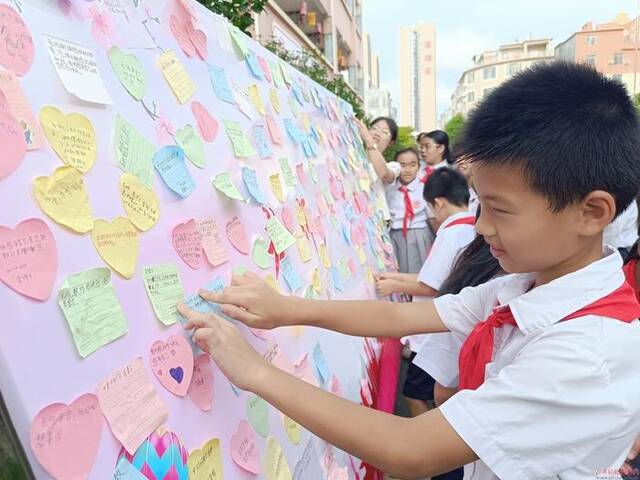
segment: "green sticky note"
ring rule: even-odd
[[[107,268],[94,268],[73,274],[66,278],[58,294],[58,302],[67,321],[79,355],[84,358],[105,345],[124,335],[127,331],[127,323],[116,295],[111,280],[111,270]]]
[[[282,75],[286,84],[290,85],[293,83],[288,75],[288,66],[284,61],[280,60],[279,62]]]
[[[279,158],[279,162],[285,184],[287,187],[291,187],[295,188],[297,184],[296,176],[287,158]]]
[[[277,88],[281,88],[285,86],[284,80],[280,68],[279,64],[275,61],[269,61],[270,71],[271,69],[274,84]]]
[[[205,164],[205,154],[203,142],[199,134],[192,125],[189,124],[176,132],[175,137],[178,144],[184,151],[187,157],[196,167],[203,168]]]
[[[155,147],[138,132],[135,127],[125,120],[122,116],[118,114],[115,121],[114,141],[116,158],[119,167],[124,171],[137,176],[140,182],[150,189],[152,188],[153,172],[153,164],[152,162],[155,151]]]
[[[245,200],[240,192],[232,181],[230,174],[227,172],[223,172],[215,176],[213,180],[213,184],[215,188],[224,194],[228,197],[232,199],[243,201]]]
[[[139,101],[143,98],[146,90],[146,74],[140,61],[134,54],[125,54],[119,47],[115,46],[109,50],[108,57],[114,72],[123,86],[129,93],[132,97]]]
[[[272,259],[268,252],[268,241],[263,238],[262,236],[258,236],[254,241],[252,248],[252,258],[255,264],[260,268],[264,270],[268,269],[273,263]]]
[[[245,134],[240,125],[236,122],[223,120],[225,130],[231,142],[233,151],[236,157],[249,157],[257,155],[256,151]]]
[[[247,415],[249,422],[257,433],[263,437],[267,438],[269,431],[269,426],[268,422],[269,418],[268,404],[260,397],[256,395],[250,395],[247,398],[246,410],[247,408]]]
[[[174,264],[160,264],[162,265],[150,266],[145,267],[143,271],[143,279],[144,285],[156,316],[164,325],[171,325],[180,320],[180,316],[177,310],[177,304],[182,301],[185,295],[179,274]]]
[[[280,254],[295,243],[295,239],[291,233],[284,227],[277,217],[273,216],[267,220],[265,227],[270,238],[274,245],[277,254]]]
[[[230,36],[235,46],[240,53],[242,58],[245,58],[249,53],[247,44],[246,37],[238,28],[234,26],[230,26],[229,29]]]

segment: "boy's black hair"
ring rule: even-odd
[[[395,120],[389,117],[376,117],[370,124],[371,127],[380,121],[384,121],[387,125],[389,129],[391,139],[389,143],[395,143],[396,139],[397,139],[398,133],[399,128]]]
[[[637,113],[623,85],[606,77],[587,65],[563,62],[538,63],[497,87],[471,114],[464,129],[461,141],[462,152],[473,160],[488,165],[507,165],[521,168],[527,184],[547,198],[553,211],[557,212],[595,190],[607,191],[615,198],[617,214],[623,212],[637,194],[640,186],[640,131]]]
[[[413,153],[417,158],[419,163],[420,159],[420,156],[416,148],[412,147],[408,147],[399,150],[395,152],[394,157],[394,161],[397,161],[398,157],[403,154],[408,153]]]
[[[467,181],[463,175],[457,171],[449,168],[438,168],[428,178],[424,185],[423,192],[423,197],[425,201],[431,204],[435,203],[436,198],[444,198],[451,204],[461,207],[466,207],[469,201],[470,195]]]

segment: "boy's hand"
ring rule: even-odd
[[[246,272],[242,275],[232,275],[231,286],[226,288],[220,293],[205,291],[200,291],[199,294],[202,298],[222,305],[222,312],[226,315],[245,324],[251,328],[270,329],[280,326],[287,325],[285,315],[292,310],[287,306],[290,298],[280,294],[254,273]]]
[[[179,304],[178,310],[188,321],[183,327],[188,330],[193,330],[193,340],[201,349],[210,354],[220,369],[230,381],[241,389],[251,391],[261,380],[268,365],[264,359],[250,346],[232,323],[212,314],[205,314],[190,309],[183,304]]]
[[[399,291],[399,282],[393,279],[380,279],[376,281],[376,292],[381,296],[388,296],[395,292]]]
[[[629,478],[640,478],[640,467],[636,464],[639,462],[632,462],[637,459],[640,452],[640,435],[638,435],[628,454],[625,462],[620,470],[620,474]]]

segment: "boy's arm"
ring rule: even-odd
[[[476,456],[438,411],[434,410],[414,419],[407,419],[384,413],[355,404],[306,383],[268,364],[246,341],[233,324],[215,316],[193,311],[182,305],[178,309],[188,320],[185,327],[194,329],[193,339],[203,349],[209,353],[229,380],[241,388],[256,393],[283,413],[328,442],[378,467],[388,473],[405,478],[421,478],[444,472],[475,460]]]
[[[412,334],[448,332],[432,301],[413,303],[394,303],[386,301],[338,301],[310,300],[292,296],[282,296],[256,275],[247,271],[243,276],[232,276],[232,286],[219,293],[203,291],[199,293],[204,299],[221,304],[223,313],[253,328],[270,329],[281,326],[306,325],[319,327],[355,336],[382,337],[398,338]]]

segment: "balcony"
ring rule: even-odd
[[[309,39],[314,45],[326,55],[325,46],[325,33],[330,33],[325,31],[325,21],[328,17],[327,2],[322,0],[275,0],[275,3],[286,13],[289,18]]]

